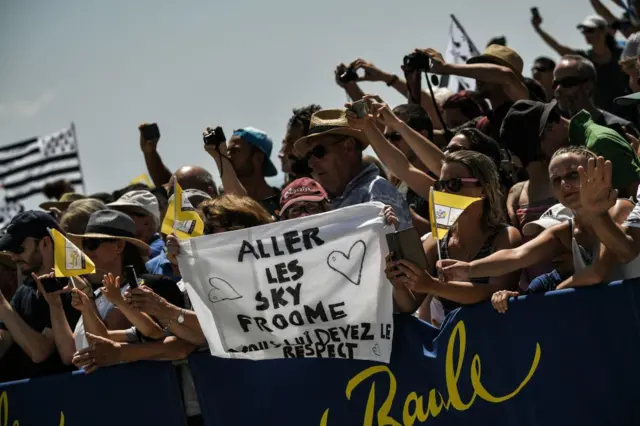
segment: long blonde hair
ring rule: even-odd
[[[500,183],[498,173],[494,161],[485,155],[475,151],[465,150],[451,152],[447,152],[442,163],[458,163],[464,165],[470,172],[473,178],[478,179],[483,189],[485,194],[483,202],[483,222],[489,229],[504,226],[506,223],[505,206],[503,196],[500,190]]]

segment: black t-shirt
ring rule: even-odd
[[[608,127],[618,132],[622,136],[626,139],[626,132],[637,138],[640,137],[640,133],[632,122],[603,110],[599,110],[601,114],[597,116],[594,120],[595,123],[603,126]]]
[[[0,382],[30,378],[74,370],[73,366],[65,366],[62,362],[56,349],[47,360],[41,363],[34,363],[15,341],[11,347],[0,360]],[[27,278],[17,290],[11,301],[12,308],[24,321],[29,327],[41,334],[45,328],[52,328],[49,306],[44,297],[37,297],[37,288],[33,279]],[[68,323],[73,330],[80,317],[81,313],[72,307],[70,293],[60,295]],[[0,321],[0,329],[7,330],[5,324]]]
[[[601,64],[593,63],[595,67],[597,75],[597,82],[594,95],[594,100],[597,107],[629,120],[635,120],[635,114],[632,108],[623,107],[614,103],[615,98],[631,93],[628,86],[628,77],[621,69],[619,62],[622,52],[622,48],[616,47],[612,53],[611,60],[605,64]],[[593,56],[593,50],[587,51],[579,51],[577,53],[591,60]]]
[[[476,128],[497,141],[501,148],[507,148],[500,138],[500,129],[503,121],[513,104],[513,102],[506,102],[493,109],[489,115],[481,118],[476,124]]]
[[[264,209],[272,215],[276,217],[276,213],[280,208],[280,199],[281,193],[278,188],[272,188],[274,192],[274,195],[259,201],[259,202]]]

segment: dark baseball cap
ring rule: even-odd
[[[500,131],[500,139],[504,145],[520,159],[525,168],[529,162],[538,160],[541,154],[540,143],[550,116],[553,113],[559,116],[557,104],[556,100],[546,103],[529,100],[521,100],[514,103],[506,115],[502,123]]]
[[[54,217],[49,213],[41,211],[29,210],[19,214],[12,219],[5,229],[0,239],[0,251],[17,252],[25,239],[29,237],[39,239],[49,235],[48,228],[59,230],[61,229]]]

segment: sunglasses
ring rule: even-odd
[[[17,255],[19,255],[25,252],[24,241],[20,246],[13,250],[11,250],[11,252]],[[34,243],[37,245],[41,239],[34,239]]]
[[[303,203],[289,207],[285,212],[286,217],[297,217],[305,212],[310,215],[313,215],[325,212],[323,205],[319,202],[306,202],[308,203]]]
[[[596,29],[594,28],[583,27],[581,30],[581,33],[584,34],[591,34],[596,32]]]
[[[313,157],[320,159],[324,158],[328,152],[328,147],[335,145],[346,140],[347,139],[340,139],[329,144],[325,145],[320,144],[315,146],[305,155],[304,160],[309,161]]]
[[[451,193],[458,193],[462,188],[464,184],[473,184],[473,186],[478,187],[482,186],[478,179],[474,178],[453,178],[446,180],[440,180],[436,181],[434,186],[436,190],[441,191],[446,190]]]
[[[587,79],[579,77],[571,76],[572,77],[567,77],[563,79],[558,80],[554,80],[552,84],[552,88],[555,89],[559,86],[563,88],[572,88],[577,86],[587,81]]]
[[[402,137],[400,133],[396,132],[391,132],[384,134],[385,137],[388,141],[393,142],[398,142],[402,140]]]
[[[96,250],[104,243],[112,242],[115,241],[111,239],[89,238],[87,239],[83,239],[82,241],[82,245],[83,251],[92,251]]]

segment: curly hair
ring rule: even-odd
[[[304,107],[293,109],[293,115],[290,119],[288,123],[288,127],[290,127],[294,124],[297,123],[301,125],[303,129],[303,134],[307,135],[310,125],[311,116],[318,111],[322,110],[322,106],[315,104],[311,104]]]
[[[256,201],[251,198],[232,195],[223,195],[214,199],[203,202],[198,209],[201,216],[204,222],[204,234],[214,234],[216,230],[223,229],[227,231],[247,228],[267,224],[273,222],[274,218]]]

